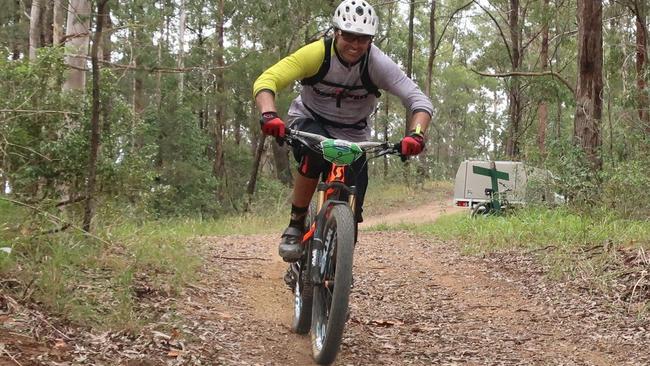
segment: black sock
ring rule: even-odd
[[[304,223],[305,219],[308,209],[308,207],[298,207],[292,204],[291,213],[291,217],[290,221],[289,226],[301,229],[301,231],[304,227]]]

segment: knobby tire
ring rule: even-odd
[[[298,276],[294,290],[294,313],[291,327],[292,331],[298,334],[305,334],[309,332],[311,324],[312,310],[313,288],[307,269],[311,260],[311,251],[308,245],[305,253],[298,263],[299,271]],[[305,233],[309,230],[314,220],[317,213],[316,211],[317,207],[315,202],[311,202],[305,221]]]
[[[353,214],[349,206],[343,205],[334,205],[327,216],[323,234],[324,242],[331,238],[332,247],[326,250],[326,266],[325,280],[334,281],[333,289],[329,289],[322,285],[314,285],[313,292],[311,331],[313,358],[319,364],[331,364],[335,359],[340,346],[347,317],[350,289],[352,281],[352,271],[355,234],[355,226]],[[315,268],[311,270],[319,270]]]

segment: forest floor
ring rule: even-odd
[[[552,281],[546,276],[547,270],[528,255],[517,253],[499,253],[480,257],[462,255],[457,244],[404,232],[383,232],[370,230],[377,224],[436,220],[439,215],[455,210],[447,200],[407,209],[395,207],[366,218],[355,253],[355,284],[351,298],[351,314],[336,365],[650,365],[650,324],[624,309],[611,307],[606,299],[570,281]],[[199,237],[205,260],[198,281],[187,287],[181,296],[169,297],[164,292],[149,287],[143,278],[137,290],[140,308],[157,315],[138,331],[97,332],[67,325],[0,295],[0,365],[305,365],[312,365],[310,337],[292,333],[290,329],[294,298],[282,280],[286,266],[277,255],[278,234],[245,236]]]

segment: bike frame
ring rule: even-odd
[[[311,268],[317,267],[320,263],[321,257],[320,253],[326,248],[322,240],[323,235],[322,231],[324,226],[327,209],[333,205],[349,205],[354,215],[356,196],[356,187],[347,185],[345,181],[346,173],[349,166],[338,165],[333,163],[327,178],[324,182],[320,182],[317,187],[318,196],[317,203],[317,214],[309,230],[303,236],[301,244],[308,250],[312,250],[312,260],[310,264],[311,279],[312,284],[319,285],[323,283],[320,271],[311,271]],[[345,192],[348,194],[348,202],[336,199],[336,193]]]

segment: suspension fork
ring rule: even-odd
[[[318,285],[323,284],[322,272],[322,268],[326,254],[326,247],[324,241],[324,231],[328,205],[329,206],[343,203],[338,198],[336,193],[344,192],[348,194],[348,198],[347,203],[355,216],[356,194],[356,187],[352,186],[348,186],[345,182],[345,177],[346,167],[333,164],[332,168],[325,182],[320,182],[317,187],[318,194],[317,205],[317,215],[314,224],[307,234],[311,236],[311,260],[310,267],[312,283]],[[304,239],[309,239],[306,235]]]

